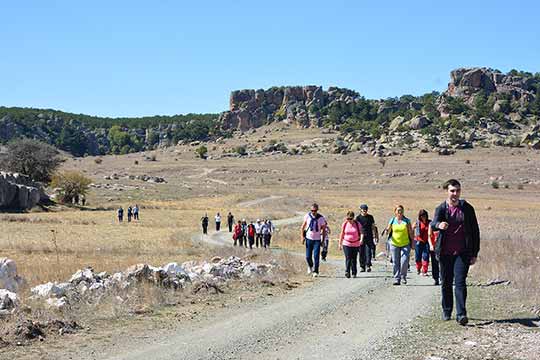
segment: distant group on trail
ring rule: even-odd
[[[126,208],[127,220],[128,223],[132,221],[132,219],[138,221],[139,219],[139,207],[136,203],[133,207],[130,205]],[[124,218],[124,210],[122,206],[120,206],[117,210],[117,216],[119,223],[122,223]]]

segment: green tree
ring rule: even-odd
[[[202,145],[196,149],[195,152],[200,158],[204,159],[208,158],[207,157],[208,150],[206,146]]]
[[[86,194],[92,181],[81,173],[76,171],[65,171],[53,175],[51,182],[51,187],[56,189],[59,196],[60,201],[64,203],[71,203],[74,198],[78,198]]]
[[[36,140],[28,139],[20,139],[10,142],[7,146],[7,155],[3,160],[0,165],[4,170],[14,172],[21,173],[29,176],[32,180],[42,182],[49,182],[52,175],[63,161],[57,149],[45,143]]]

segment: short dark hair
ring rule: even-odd
[[[318,211],[319,207],[317,203],[313,203],[311,206],[311,208],[317,209]]]
[[[418,214],[418,220],[421,220],[421,217],[424,216],[425,216],[427,220],[429,218],[428,213],[425,209],[421,209]]]
[[[443,188],[446,190],[448,190],[448,187],[451,186],[457,187],[461,187],[461,185],[459,181],[455,179],[449,179],[443,184]]]

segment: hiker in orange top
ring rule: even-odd
[[[414,223],[413,228],[415,235],[415,253],[416,269],[418,274],[422,274],[423,276],[427,276],[430,255],[429,250],[429,227],[431,220],[429,220],[427,211],[423,209],[419,211],[417,222]]]

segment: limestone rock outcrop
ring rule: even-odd
[[[17,173],[1,172],[0,173],[0,209],[8,209],[23,210],[30,209],[42,201],[46,200],[46,196],[40,185],[32,182],[29,177]]]

